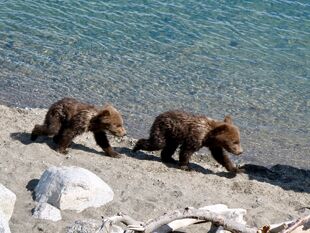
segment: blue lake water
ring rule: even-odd
[[[0,102],[9,106],[28,107],[47,107],[53,102],[64,96],[72,96],[94,104],[112,103],[122,111],[130,135],[136,138],[146,136],[155,116],[164,111],[172,109],[182,109],[197,113],[202,113],[214,118],[222,119],[227,114],[231,114],[241,130],[243,144],[245,151],[242,160],[264,165],[285,164],[310,169],[310,0],[265,0],[246,1],[228,0],[176,0],[172,1],[156,0],[152,1],[140,0],[134,1],[68,0],[42,1],[0,0]]]

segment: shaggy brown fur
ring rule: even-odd
[[[105,131],[108,131],[114,135],[120,137],[124,136],[126,132],[123,126],[123,120],[120,113],[111,105],[108,105],[101,109],[89,104],[82,103],[72,98],[65,98],[53,104],[49,109],[46,115],[45,120],[43,125],[35,125],[31,135],[31,140],[35,141],[39,135],[53,136],[54,142],[58,144],[58,152],[65,154],[67,153],[67,149],[70,145],[76,136],[88,131],[93,131],[95,139],[97,143],[106,153],[108,155],[112,157],[120,157],[120,155],[111,148],[107,137]]]
[[[225,154],[223,149],[236,155],[240,155],[243,151],[240,144],[240,136],[239,129],[233,125],[231,117],[227,116],[225,117],[224,121],[219,121],[203,116],[198,116],[180,111],[169,111],[157,116],[151,128],[149,139],[139,139],[132,151],[144,150],[149,151],[161,150],[161,158],[163,162],[172,163],[176,163],[172,156],[180,144],[179,163],[181,169],[188,170],[188,166],[191,155],[203,147],[207,147],[209,148],[214,159],[222,165],[229,171],[237,172],[238,170],[234,164],[230,160],[227,154]]]

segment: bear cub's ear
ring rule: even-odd
[[[101,112],[99,113],[100,117],[110,117],[113,113],[114,112],[116,111],[112,104],[108,104],[110,103],[106,104],[105,104]]]
[[[225,115],[224,122],[228,124],[233,124],[232,119],[233,118],[229,115],[227,115],[226,117]]]
[[[106,117],[109,117],[111,114],[109,109],[103,109],[98,115],[99,118],[104,117],[102,118]]]
[[[104,103],[103,109],[110,109],[114,108],[112,104],[110,103],[106,103],[105,105]]]

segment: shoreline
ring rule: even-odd
[[[310,160],[306,160],[309,154],[308,145],[310,146],[306,139],[306,135],[295,135],[294,131],[283,132],[279,129],[275,130],[270,130],[269,128],[259,129],[242,125],[238,120],[233,118],[240,130],[241,134],[241,142],[246,151],[240,156],[231,156],[231,159],[237,163],[250,163],[270,168],[279,164],[292,166],[298,169],[310,170]],[[127,117],[123,114],[126,129],[129,134],[129,138],[135,139],[148,137],[150,127],[155,117],[147,116],[147,122],[144,122],[142,128],[137,121],[138,120]],[[19,107],[9,104],[0,104],[1,105],[22,110],[37,111],[46,111],[48,108],[40,107]],[[208,149],[203,148],[197,153],[209,153]],[[34,123],[42,123],[44,118],[45,117]],[[202,114],[201,112],[196,114]]]
[[[310,145],[307,139],[307,134],[306,130],[303,134],[296,134],[293,128],[289,128],[285,131],[280,128],[274,128],[272,129],[261,126],[257,128],[250,126],[243,125],[237,116],[232,115],[235,123],[239,128],[241,133],[241,142],[245,152],[240,156],[231,156],[232,160],[238,163],[252,163],[260,166],[264,166],[269,168],[278,164],[286,165],[301,169],[310,170],[310,160],[308,160],[309,151],[308,148]],[[143,138],[148,137],[150,127],[154,119],[159,113],[152,117],[149,115],[145,117],[145,121],[141,122],[142,119],[138,118],[139,120],[130,114],[130,117],[118,107],[116,108],[123,113],[124,123],[130,138]],[[23,107],[0,103],[0,105],[23,110],[46,111],[47,108],[42,107]],[[212,118],[221,120],[221,117],[215,117],[201,113],[193,112],[193,113],[198,115],[200,114],[208,116]],[[198,153],[208,153],[208,149],[202,148]],[[36,123],[42,123],[43,119]],[[87,101],[84,101],[88,103],[93,104]]]
[[[199,153],[192,158],[191,162],[194,170],[190,172],[183,171],[174,167],[168,167],[160,161],[158,153],[139,152],[134,154],[130,151],[136,139],[126,137],[122,139],[110,137],[111,145],[122,154],[122,158],[116,159],[105,156],[95,142],[92,135],[88,133],[81,135],[75,139],[67,157],[54,151],[54,145],[51,139],[41,137],[34,144],[30,140],[30,133],[34,124],[42,122],[47,109],[32,109],[14,108],[0,105],[1,118],[0,137],[0,182],[16,194],[17,199],[12,217],[10,221],[11,232],[62,232],[76,220],[91,219],[100,220],[102,216],[112,216],[119,212],[124,212],[138,220],[144,221],[161,215],[165,212],[188,206],[198,208],[203,206],[222,203],[231,208],[243,208],[247,210],[246,220],[249,226],[260,226],[266,224],[288,221],[305,215],[310,214],[310,170],[300,169],[286,165],[276,165],[269,168],[248,163],[243,166],[247,169],[244,174],[237,174],[234,178],[230,175],[208,155]],[[106,205],[99,208],[90,208],[80,213],[72,211],[62,211],[63,220],[56,222],[34,219],[31,215],[31,210],[36,206],[28,183],[35,179],[39,179],[44,170],[51,166],[78,166],[89,170],[97,175],[112,187],[115,194],[114,200]],[[197,225],[190,229],[191,232],[202,232],[207,230],[206,225]]]

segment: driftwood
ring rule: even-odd
[[[296,233],[302,232],[302,226],[309,222],[310,224],[310,215],[309,215],[302,218],[297,219],[297,220],[285,222],[278,224],[274,224],[265,226],[258,230],[259,233],[286,233],[295,232],[296,229]],[[309,232],[310,232],[310,230],[306,231]]]
[[[135,220],[129,216],[121,212],[114,216],[107,218],[103,218],[103,220],[102,224],[100,228],[96,233],[105,233],[103,232],[109,233],[113,231],[112,229],[113,227],[114,226],[119,223],[122,223],[127,226],[128,230],[122,232],[126,232],[128,233],[137,231],[141,231],[142,228],[138,226],[142,226],[144,223]]]
[[[213,226],[218,226],[217,233],[221,233],[225,230],[235,233],[288,233],[292,232],[297,228],[305,224],[310,221],[310,215],[304,218],[294,221],[271,225],[267,225],[259,229],[254,227],[248,227],[243,218],[247,211],[243,209],[230,209],[220,203],[219,205],[208,206],[198,209],[188,207],[170,212],[151,220],[145,223],[138,221],[123,213],[119,213],[118,215],[108,218],[104,218],[102,225],[98,232],[98,233],[105,232],[114,232],[109,230],[114,225],[121,223],[125,224],[127,229],[121,232],[127,233],[131,232],[136,233],[140,232],[147,233],[166,233],[174,231],[180,228],[183,228],[193,224],[207,222],[211,222]]]
[[[289,224],[294,221],[287,221],[289,222],[285,222],[278,224],[274,224],[267,226],[265,226],[265,231],[263,231],[263,233],[266,232],[274,233],[278,233],[282,231],[288,227],[288,223]]]
[[[310,215],[307,216],[303,218],[298,219],[295,221],[289,224],[288,223],[288,228],[283,230],[281,233],[289,233],[293,231],[300,226],[301,226],[305,224],[310,221]]]
[[[189,208],[182,209],[171,212],[147,222],[145,226],[145,233],[154,232],[159,233],[163,233],[170,232],[177,229],[200,222],[210,222],[215,225],[219,226],[223,226],[227,230],[233,232],[257,232],[247,227],[246,226],[242,216],[247,212],[243,209],[229,209],[224,205],[215,205],[204,207],[199,209]]]
[[[256,233],[256,229],[252,228],[248,228],[246,225],[238,223],[208,210],[196,209],[190,208],[186,208],[181,210],[177,210],[167,214],[159,217],[146,224],[144,233],[159,232],[160,231],[156,231],[160,226],[164,225],[176,220],[183,219],[191,219],[189,218],[211,222],[216,225],[222,226],[227,230],[233,232]]]
[[[108,230],[113,224],[122,223],[127,225],[127,230],[130,230],[134,232],[141,232],[148,233],[152,232],[161,233],[167,233],[178,229],[184,227],[194,224],[204,222],[210,222],[217,226],[223,226],[224,229],[234,232],[255,233],[257,228],[248,228],[245,224],[243,217],[246,212],[244,209],[228,209],[227,206],[219,204],[221,205],[216,205],[204,207],[199,209],[190,208],[190,207],[174,211],[149,221],[145,223],[137,221],[127,215],[120,213],[115,216],[108,218],[103,219],[103,224],[98,232],[108,232]]]

